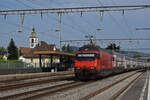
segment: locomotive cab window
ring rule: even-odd
[[[76,60],[83,61],[92,61],[96,59],[100,59],[100,55],[95,53],[81,53],[76,55]]]
[[[100,54],[97,54],[95,55],[97,59],[100,59]]]
[[[115,61],[115,59],[116,58],[112,57],[112,61]]]

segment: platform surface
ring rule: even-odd
[[[128,88],[120,98],[120,100],[150,100],[150,71],[146,71],[132,86]]]

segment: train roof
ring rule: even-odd
[[[100,51],[100,47],[96,45],[90,44],[86,45],[82,46],[84,47],[80,47],[78,51]]]
[[[80,47],[78,51],[98,51],[107,52],[107,53],[121,56],[125,56],[123,54],[116,52],[115,51],[106,49],[100,48],[100,46],[93,44],[87,44],[89,45],[85,45],[81,47]]]
[[[136,58],[129,57],[121,53],[113,51],[114,50],[111,50],[100,48],[100,46],[93,44],[87,44],[89,45],[85,45],[81,47],[80,47],[78,51],[100,51],[105,52],[111,54],[117,55],[119,57],[126,57],[128,59],[134,59]]]
[[[89,45],[85,45],[81,47],[80,47],[78,51],[101,51],[106,52],[112,54],[114,54],[114,51],[110,50],[105,50],[107,49],[100,48],[100,46],[93,44],[87,44]]]

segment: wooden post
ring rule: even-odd
[[[40,53],[39,58],[39,63],[41,69],[42,66],[41,55]]]
[[[51,64],[51,68],[53,64],[53,55],[50,55]]]

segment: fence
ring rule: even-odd
[[[0,63],[0,75],[5,74],[12,74],[23,73],[27,73],[42,72],[49,72],[53,70],[56,71],[63,71],[67,70],[71,68],[73,68],[73,64],[66,63],[62,63],[52,64],[52,65],[49,63],[42,63],[42,65],[40,69],[39,63]]]
[[[0,63],[0,75],[9,74],[14,74],[27,73],[31,73],[42,72],[42,69],[38,67],[38,64],[24,63]]]
[[[0,63],[0,68],[24,68],[33,67],[38,68],[39,67],[39,63]]]

